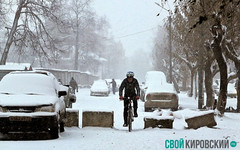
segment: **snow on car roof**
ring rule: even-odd
[[[93,84],[102,84],[103,83],[107,84],[105,80],[95,80]]]
[[[160,71],[148,71],[146,74],[145,78],[146,82],[146,84],[152,83],[156,83],[156,82],[160,84],[164,84],[168,82],[166,82],[166,77],[164,73]]]
[[[159,71],[151,71],[147,72],[145,77],[146,79],[146,84],[148,88],[147,87],[146,96],[149,93],[161,92],[162,93],[176,93],[175,89],[174,88],[173,84],[171,84],[167,83],[165,74],[163,72]]]
[[[54,90],[58,89],[57,84],[55,84],[51,77],[42,74],[36,73],[10,73],[3,77],[3,78],[0,83],[0,93],[20,94],[24,94],[29,93],[38,94],[51,95],[56,94],[56,91]]]

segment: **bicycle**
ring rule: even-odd
[[[127,118],[128,124],[128,129],[130,133],[132,130],[132,122],[134,121],[133,117],[133,113],[132,109],[133,111],[132,106],[132,101],[133,101],[131,97],[127,97],[128,103],[128,114]]]

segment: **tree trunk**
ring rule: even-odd
[[[194,76],[194,72],[195,71],[191,70],[191,88],[190,86],[191,89],[190,90],[189,97],[192,97],[193,95],[193,84]]]
[[[237,111],[240,112],[240,78],[238,78],[237,85]]]
[[[235,61],[235,66],[237,69],[237,75],[238,79],[237,82],[237,111],[240,112],[240,63],[237,61]]]
[[[78,63],[79,49],[79,42],[78,44],[79,40],[79,25],[77,20],[76,34],[76,38],[75,49],[75,59],[74,66],[74,70],[78,70]]]
[[[185,91],[187,90],[187,84],[188,76],[187,71],[185,67],[183,67],[183,75],[182,86],[182,90]]]
[[[208,59],[210,58],[208,58],[205,65],[205,85],[207,98],[206,103],[206,108],[209,109],[213,109],[214,99],[213,90],[212,86],[213,78],[211,68],[211,61]]]
[[[177,82],[175,78],[173,78],[173,81],[172,79],[174,87],[178,94],[179,92],[180,94],[180,90]]]
[[[201,56],[199,58],[198,74],[198,109],[202,109],[203,103],[204,103],[203,98],[204,100],[203,91],[203,67],[202,54],[200,54]],[[202,51],[201,49],[200,51]]]
[[[16,10],[15,16],[11,30],[8,36],[8,37],[3,53],[1,58],[0,65],[5,65],[7,60],[8,54],[13,41],[14,35],[17,29],[18,21],[20,17],[22,8],[24,3],[25,3],[25,0],[20,0],[19,4],[18,5],[17,12]]]
[[[215,58],[217,61],[219,67],[220,73],[220,91],[218,99],[217,108],[220,113],[221,117],[224,113],[227,99],[227,77],[228,79],[227,70],[227,65],[225,60],[223,56],[223,51],[221,45],[222,45],[222,41],[224,41],[223,36],[224,32],[223,32],[221,23],[220,18],[216,17],[215,20],[215,24],[212,26],[211,31],[213,36],[213,40],[211,45]]]
[[[223,56],[223,52],[221,46],[222,39],[223,37],[223,33],[221,24],[219,20],[216,20],[216,24],[212,26],[212,31],[214,39],[211,46],[215,57],[217,61],[219,67],[220,73],[220,91],[218,99],[217,108],[219,111],[221,116],[222,114],[223,116],[225,109],[227,97],[227,77],[228,79],[227,72],[227,65],[225,60]]]
[[[78,42],[77,38],[78,40],[78,33],[76,37],[75,51],[75,57],[74,66],[74,70],[78,70],[78,58],[79,50],[78,52],[79,49]]]
[[[194,78],[195,76],[194,81],[195,81],[194,84],[195,89],[194,96],[195,100],[197,97],[198,93],[197,80],[197,73],[195,73],[195,74]]]

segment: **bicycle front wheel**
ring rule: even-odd
[[[129,109],[128,114],[128,127],[130,133],[132,130],[132,120],[133,118],[132,109]]]

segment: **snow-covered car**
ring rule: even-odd
[[[106,81],[104,80],[98,80],[94,81],[94,82],[90,89],[90,96],[108,96],[110,92],[109,86],[108,86]]]
[[[228,83],[227,90],[227,96],[231,97],[232,98],[236,98],[237,96],[237,91],[235,85],[235,83]]]
[[[51,73],[44,71],[15,71],[17,72],[12,72],[4,76],[0,83],[0,132],[10,137],[11,135],[22,134],[26,137],[26,135],[30,135],[35,134],[41,136],[45,133],[48,138],[59,138],[59,129],[64,132],[64,123],[66,112],[65,104],[63,99],[66,94],[66,91],[60,91],[59,83],[55,77]]]
[[[150,71],[146,73],[145,79],[145,83],[142,87],[141,92],[141,98],[145,101],[144,105],[145,109],[145,111],[152,111],[157,108],[164,109],[168,109],[177,110],[178,108],[178,96],[173,84],[171,84],[167,83],[165,74],[163,72],[157,71]]]

